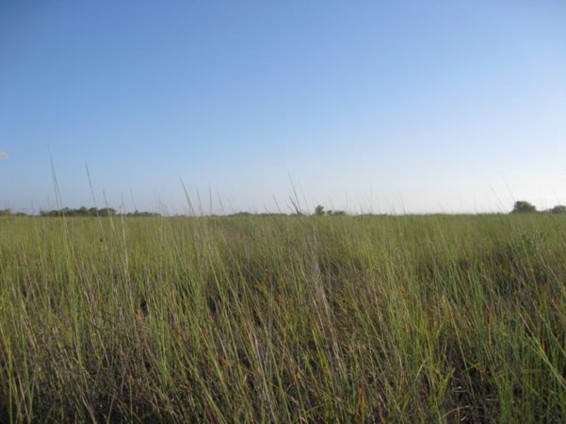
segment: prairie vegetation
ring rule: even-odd
[[[516,214],[485,216],[364,216],[167,218],[77,218],[3,217],[0,221],[0,422],[384,422],[565,422],[566,410],[566,219],[559,215]]]

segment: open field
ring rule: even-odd
[[[566,219],[560,215],[479,216],[151,218],[1,218],[0,226],[0,422],[189,422],[322,422],[565,422],[566,412]]]

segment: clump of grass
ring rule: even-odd
[[[566,223],[560,216],[308,217],[160,218],[97,219],[87,218],[2,218],[0,229],[0,422],[185,422],[189,421],[244,422],[356,421],[360,422],[439,421],[562,422],[566,417],[566,240],[563,236]]]

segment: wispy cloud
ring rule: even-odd
[[[0,158],[7,158],[5,159],[9,158],[8,154],[2,151],[0,151]]]

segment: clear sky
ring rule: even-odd
[[[180,178],[197,204],[197,192],[205,212],[288,211],[294,186],[305,210],[318,205],[355,212],[477,212],[510,210],[514,200],[525,199],[542,208],[566,202],[566,1],[557,0],[336,1],[332,0],[256,1],[37,0],[31,1],[1,0],[0,5],[0,149],[11,157],[0,159],[0,206],[31,212],[57,206],[49,156],[50,149],[64,206],[94,205],[84,163],[89,167],[97,205],[182,213],[187,210]]]

